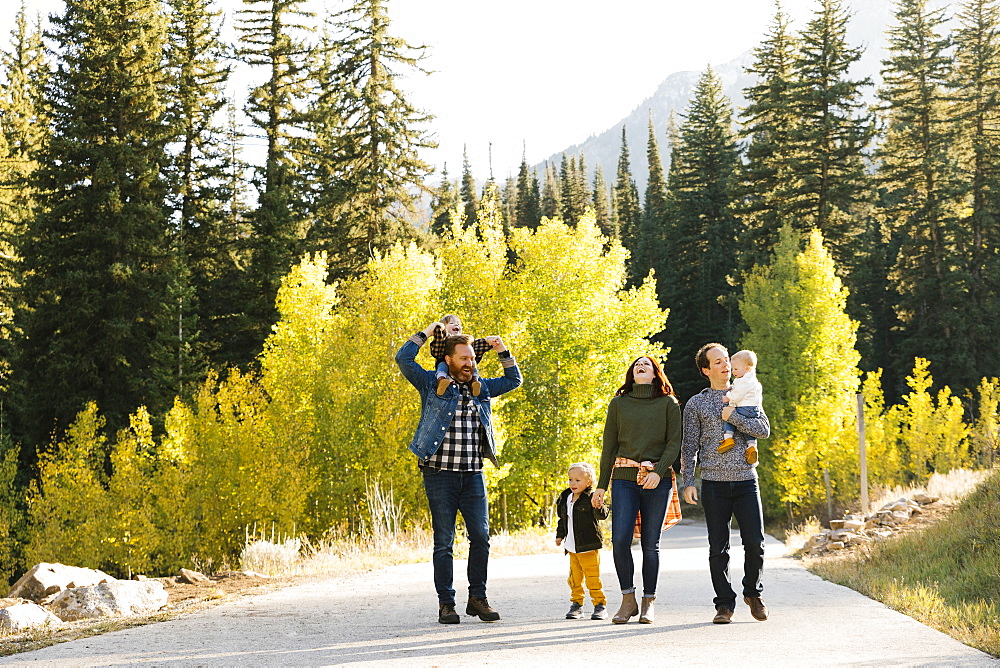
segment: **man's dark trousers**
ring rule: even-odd
[[[764,558],[764,539],[762,509],[758,481],[754,480],[731,482],[702,480],[701,496],[706,518],[710,553],[709,558],[711,578],[716,595],[712,602],[717,607],[722,605],[734,611],[737,597],[732,587],[729,574],[731,517],[735,517],[739,527],[745,558],[744,564],[743,595],[751,598],[760,596],[763,590],[761,580]]]

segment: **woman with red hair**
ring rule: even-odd
[[[615,480],[611,491],[613,557],[623,597],[621,607],[611,620],[620,625],[638,614],[640,623],[654,622],[653,603],[655,599],[659,567],[659,539],[671,494],[671,467],[679,456],[681,440],[681,411],[672,387],[657,362],[651,356],[637,358],[630,366],[624,382],[610,402],[604,430],[600,477],[591,501],[595,507],[602,507],[609,482]],[[641,515],[642,580],[643,590],[641,609],[636,600],[631,545],[636,519]]]

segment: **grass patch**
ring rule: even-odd
[[[948,517],[923,530],[900,536],[841,559],[819,559],[808,564],[809,569],[823,578],[852,588],[959,640],[994,656],[1000,656],[1000,510],[1000,471],[994,471],[973,491],[965,497]],[[953,499],[961,494],[957,490],[948,492]]]

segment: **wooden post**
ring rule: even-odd
[[[859,443],[861,509],[862,514],[867,515],[869,508],[866,449],[865,432],[864,401],[864,395],[858,392],[856,396],[857,402],[857,424]]]
[[[824,467],[823,473],[826,495],[826,502],[828,514],[828,520],[833,520],[832,503],[832,497],[829,473],[828,469]]]

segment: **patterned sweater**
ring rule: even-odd
[[[769,421],[761,408],[760,418],[748,418],[733,412],[729,420],[738,430],[734,436],[737,446],[722,454],[717,451],[723,437],[722,398],[727,391],[707,388],[687,401],[683,413],[683,432],[681,456],[683,487],[694,486],[695,468],[700,465],[700,476],[702,480],[721,481],[735,481],[752,480],[757,477],[754,465],[747,464],[745,457],[747,436],[759,439],[767,438],[770,433]]]

